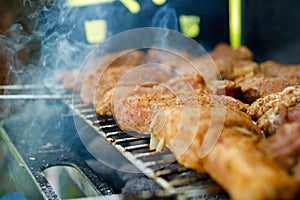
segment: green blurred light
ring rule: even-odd
[[[241,1],[243,0],[229,0],[229,19],[230,37],[230,43],[232,48],[238,48],[241,44],[241,23]]]

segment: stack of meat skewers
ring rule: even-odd
[[[69,73],[61,77],[67,89],[74,89],[80,92],[82,100],[87,104],[93,104],[98,115],[113,115],[121,129],[127,132],[134,132],[151,135],[151,147],[158,151],[166,147],[172,151],[179,163],[186,167],[201,172],[206,172],[217,182],[222,186],[232,199],[296,199],[299,190],[300,176],[300,138],[300,65],[285,65],[272,61],[257,64],[253,59],[253,54],[248,48],[242,47],[232,50],[228,44],[219,44],[206,56],[199,57],[183,52],[174,53],[153,48],[147,51],[131,50],[109,54],[94,61],[99,67],[85,72]],[[178,57],[177,54],[184,55],[190,62]],[[210,67],[210,63],[214,63],[215,68]]]

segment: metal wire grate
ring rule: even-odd
[[[120,129],[112,116],[97,116],[93,107],[89,105],[85,105],[81,100],[78,94],[74,95],[72,99],[63,99],[64,102],[73,110],[75,114],[81,118],[118,150],[142,172],[148,177],[152,179],[161,187],[163,192],[167,194],[180,194],[186,197],[192,197],[196,195],[215,194],[217,195],[223,193],[222,189],[206,174],[200,174],[192,170],[186,168],[177,163],[172,153],[166,148],[159,152],[149,150],[150,137],[146,135],[137,137],[127,134]],[[55,85],[47,83],[46,85],[57,95],[63,95],[70,94],[70,91],[61,90],[55,90]]]

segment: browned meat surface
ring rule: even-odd
[[[193,93],[201,91],[203,93],[207,92],[207,90],[203,78],[197,74],[191,74],[185,77],[177,77],[169,78],[174,75],[168,73],[164,73],[160,71],[154,70],[153,74],[153,81],[147,84],[134,84],[140,82],[135,78],[129,77],[129,80],[125,79],[125,81],[107,91],[104,95],[99,92],[97,94],[95,103],[96,113],[100,115],[110,115],[113,113],[112,108],[112,102],[119,103],[118,100],[133,96],[137,96],[137,98],[145,98],[140,95],[146,95],[145,99],[146,98],[150,98],[150,96],[156,96],[155,99],[160,99],[158,95],[166,95],[162,98],[167,102],[168,99],[173,98],[177,95],[181,95],[185,93]],[[167,82],[164,80],[170,78]],[[134,80],[131,83],[130,80]]]
[[[223,78],[226,79],[233,80],[239,77],[248,76],[246,75],[252,74],[256,74],[258,71],[258,66],[256,62],[246,60],[242,60],[240,61],[236,61],[232,62],[231,67],[227,68],[221,68],[219,67],[220,72]]]
[[[298,106],[295,106],[300,103],[300,86],[292,86],[285,88],[282,92],[273,93],[264,97],[258,99],[253,103],[249,107],[247,112],[255,121],[256,119],[258,125],[267,135],[274,134],[281,125],[286,121],[290,119],[297,118],[295,114],[293,116],[292,108],[293,110],[293,106],[298,113],[299,111]]]
[[[235,129],[225,129],[217,144],[210,154],[205,158],[203,160],[203,167],[211,177],[217,181],[229,194],[232,199],[278,199],[296,199],[298,187],[296,180],[292,177],[273,160],[259,150],[256,138],[237,135],[242,133]]]
[[[283,91],[275,93],[269,95],[256,100],[254,103],[252,103],[248,110],[248,114],[249,114],[255,119],[257,119],[261,117],[265,112],[274,107],[282,104],[288,107],[295,105],[300,101],[300,86],[292,86],[285,88]]]
[[[296,122],[300,123],[300,103],[298,103],[294,106],[292,106],[287,109],[288,112],[287,113],[286,121],[289,122]]]
[[[139,51],[126,51],[118,53],[112,54],[108,54],[107,56],[97,59],[88,65],[95,66],[95,64],[98,68],[90,70],[84,78],[83,83],[81,89],[81,97],[83,101],[87,104],[93,104],[95,100],[95,97],[100,96],[102,97],[107,91],[114,87],[116,83],[122,76],[133,68],[142,63],[144,58],[143,52]]]
[[[241,88],[234,83],[236,82],[229,80],[213,80],[212,82],[211,80],[210,90],[213,94],[220,95],[224,95],[233,97],[237,99],[240,99],[242,94]]]
[[[206,172],[226,190],[232,199],[294,199],[299,187],[300,171],[299,153],[300,149],[300,85],[299,65],[287,66],[271,61],[260,64],[254,63],[252,51],[245,47],[232,50],[228,44],[218,44],[210,54],[199,57],[182,51],[172,50],[149,49],[146,53],[139,51],[127,51],[110,54],[87,63],[87,72],[81,72],[81,78],[74,82],[75,73],[62,77],[65,83],[65,87],[70,89],[77,88],[82,83],[80,90],[81,97],[86,104],[94,104],[97,115],[113,115],[121,129],[146,134],[153,134],[158,140],[158,150],[165,146],[169,147],[180,164],[200,172]],[[269,137],[263,138],[262,130]],[[147,68],[140,67],[147,64]]]
[[[96,73],[91,73],[86,76],[81,88],[81,92],[80,95],[83,101],[87,104],[94,104],[97,99],[103,97],[106,92],[114,87],[117,82],[121,77],[123,75],[130,71],[130,70],[136,66],[133,65],[122,65],[117,67],[111,66],[109,67],[104,70],[101,69],[103,68],[99,68]]]
[[[151,120],[157,111],[162,108],[170,105],[183,104],[197,104],[198,101],[198,94],[201,94],[202,98],[199,98],[204,103],[209,103],[210,96],[209,95],[202,77],[196,74],[192,74],[187,77],[176,77],[168,81],[158,85],[144,86],[129,90],[124,89],[124,87],[116,87],[113,92],[113,103],[114,116],[122,129],[128,131],[134,131],[142,133],[147,133]],[[104,108],[99,104],[98,110],[100,110]]]
[[[293,122],[289,123],[286,123],[281,126],[275,134],[261,141],[261,147],[267,154],[284,168],[291,174],[300,182],[300,177],[298,164],[300,160],[300,122]]]
[[[129,131],[133,131],[141,133],[148,133],[149,126],[155,113],[163,107],[166,107],[173,104],[176,104],[176,99],[174,95],[170,94],[161,94],[151,93],[140,96],[138,95],[132,96],[127,97],[129,98],[124,98],[115,103],[114,104],[114,116],[122,130]]]
[[[241,111],[246,113],[248,109],[249,105],[244,103],[239,100],[229,96],[217,95],[212,95],[213,101],[214,102],[213,104],[221,105],[225,105],[235,110]]]
[[[151,125],[151,129],[158,139],[166,144],[172,151],[179,163],[189,168],[191,168],[199,172],[205,171],[227,191],[231,198],[236,200],[243,199],[294,199],[297,191],[297,182],[285,171],[265,154],[261,152],[258,146],[261,137],[259,129],[255,126],[250,118],[245,114],[227,107],[226,112],[225,121],[219,120],[218,116],[211,115],[211,107],[203,106],[198,107],[196,106],[187,107],[183,109],[179,106],[170,106],[156,115]],[[223,124],[217,143],[205,157],[201,157],[200,154],[204,139],[207,135],[209,128],[215,127],[218,122]],[[218,118],[213,122],[217,123],[210,126],[213,118]],[[163,123],[163,128],[159,127]]]
[[[206,81],[213,80],[219,78],[219,74],[218,70],[213,61],[207,54],[199,56],[193,55],[183,51],[173,50],[172,49],[168,51],[167,50],[153,49],[149,49],[145,57],[145,63],[158,63],[162,66],[167,67],[174,71],[174,73],[182,75],[187,76],[192,73],[197,73],[204,77]]]
[[[289,107],[288,105],[280,104],[279,104],[274,107],[270,109],[263,115],[259,118],[257,122],[259,127],[268,135],[276,133],[276,132],[281,125],[288,122],[296,122],[300,123],[300,103],[296,103],[298,104]]]
[[[187,96],[185,93],[195,97],[191,99],[196,99],[197,94],[205,93],[206,94],[210,93],[214,96],[214,100],[222,102],[223,105],[227,104],[239,110],[246,111],[248,105],[243,103],[236,99],[229,96],[224,96],[223,93],[230,94],[233,96],[237,96],[239,94],[239,90],[231,84],[233,83],[229,81],[218,81],[218,83],[213,83],[211,86],[210,91],[207,90],[204,80],[199,75],[191,74],[190,76],[184,77],[176,77],[169,80],[169,81],[158,84],[143,85],[139,86],[134,84],[130,85],[122,85],[114,88],[107,91],[102,98],[98,98],[98,101],[95,103],[96,113],[100,115],[112,115],[112,100],[115,99],[117,100],[131,96],[135,96],[132,98],[145,98],[147,99],[160,94],[169,94],[168,97],[164,96],[165,102],[176,97],[176,95],[180,95]],[[143,97],[144,94],[147,94],[147,97]]]
[[[281,106],[281,109],[284,110],[281,115],[277,121],[276,125],[277,125],[276,129],[274,130],[275,134],[261,141],[261,148],[273,159],[278,163],[292,175],[296,178],[300,184],[300,167],[299,169],[300,161],[300,103],[296,103],[298,104],[288,107]],[[269,126],[274,127],[274,125],[272,124]]]
[[[238,110],[246,112],[248,105],[243,103],[238,100],[228,96],[210,94],[202,77],[197,74],[192,74],[185,77],[176,77],[169,80],[158,85],[149,85],[138,87],[136,85],[123,87],[117,87],[112,90],[110,96],[113,100],[113,111],[107,111],[109,104],[109,98],[105,98],[106,102],[100,102],[96,108],[97,114],[108,113],[113,113],[120,127],[124,130],[129,131],[133,131],[141,133],[148,133],[149,126],[154,115],[161,109],[174,105],[208,105],[213,104],[222,105],[226,105]]]
[[[210,98],[209,94],[213,95],[214,101],[222,104],[223,105],[228,105],[239,110],[246,112],[248,104],[245,104],[238,100],[229,96],[225,96],[224,93],[229,94],[236,97],[239,93],[239,88],[235,87],[234,82],[228,80],[222,81],[224,80],[213,81],[208,90],[205,81],[202,77],[197,74],[190,74],[189,76],[183,77],[175,77],[168,80],[168,81],[156,84],[152,84],[137,86],[139,85],[133,84],[121,85],[106,92],[102,98],[95,104],[96,113],[100,115],[113,115],[112,106],[112,99],[118,100],[122,98],[124,103],[131,98],[131,100],[135,99],[136,102],[151,101],[152,96],[158,103],[160,100],[159,95],[164,93],[164,102],[168,103],[173,101],[177,98],[176,102],[182,99],[175,95],[183,96],[183,102],[187,101],[186,98],[190,95],[190,99],[196,100],[198,95],[201,103],[205,93],[205,99]],[[209,103],[206,99],[205,103]],[[120,104],[119,100],[117,103],[115,104]],[[145,109],[148,107],[145,105]],[[131,97],[127,99],[127,97]]]
[[[243,46],[236,49],[232,49],[228,44],[224,43],[219,43],[221,44],[217,44],[213,51],[209,54],[211,55],[213,59],[228,61],[229,60],[252,60],[253,58],[254,57],[252,52],[247,47]]]
[[[113,88],[109,90],[105,93],[103,97],[99,96],[97,100],[94,105],[95,107],[96,113],[101,116],[105,116],[106,115],[110,116],[113,115],[113,102],[118,103],[119,100],[122,99],[136,95],[140,96],[145,95],[155,94],[158,95],[155,93],[168,95],[169,94],[173,97],[174,95],[163,87],[160,87],[159,84],[154,84],[156,83],[150,84],[151,83],[147,84],[144,84],[140,86],[138,85],[133,84],[125,85],[120,85]]]
[[[104,95],[106,100],[109,95],[105,95],[108,91],[112,89],[122,76],[129,72],[138,65],[148,63],[158,63],[158,67],[166,67],[180,75],[187,76],[196,72],[202,76],[206,82],[219,78],[218,74],[218,70],[221,71],[221,75],[226,78],[227,74],[236,77],[250,73],[250,72],[247,67],[242,67],[253,57],[251,51],[245,47],[242,47],[236,50],[232,50],[228,44],[219,44],[210,54],[213,60],[208,56],[197,57],[182,51],[170,51],[155,49],[149,49],[146,54],[138,50],[131,51],[127,50],[122,52],[109,54],[86,63],[85,70],[75,82],[74,77],[71,72],[70,76],[65,76],[64,82],[67,89],[78,88],[82,85],[80,91],[82,100],[87,104],[95,104],[96,106],[103,101]],[[238,89],[233,87],[226,83],[224,87],[226,93],[231,96],[238,95]],[[219,93],[223,90],[220,86],[218,90],[214,93]],[[150,75],[164,77],[160,73]],[[214,67],[214,62],[216,63],[218,68]],[[169,78],[166,74],[165,81]],[[225,77],[222,73],[223,70],[225,73]],[[108,112],[99,112],[103,114]],[[228,80],[224,80],[224,84]]]
[[[286,87],[300,84],[300,80],[298,79],[292,79],[285,77],[267,77],[263,75],[259,74],[256,74],[256,75],[244,77],[240,78],[235,81],[236,85],[236,87],[240,87],[242,93],[241,98],[244,102],[251,103],[257,99],[264,96],[268,95],[272,93],[281,91]]]
[[[230,76],[235,78],[255,71],[253,67],[248,68],[254,64],[248,60],[252,59],[252,54],[250,50],[245,47],[242,47],[236,50],[232,50],[229,45],[221,44],[216,47],[210,54],[214,62],[212,62],[211,58],[207,56],[198,57],[190,55],[185,52],[173,51],[168,51],[156,49],[149,49],[146,55],[139,51],[126,51],[118,53],[110,54],[104,57],[97,59],[90,64],[97,68],[90,70],[84,79],[81,91],[81,96],[84,102],[88,104],[93,103],[94,99],[94,92],[98,96],[103,96],[107,91],[113,87],[120,77],[131,70],[135,66],[146,63],[159,63],[161,67],[167,67],[181,75],[187,76],[192,73],[198,72],[207,81],[213,80],[218,78],[218,69],[221,73],[221,76],[225,78]],[[217,68],[213,66],[215,61]]]
[[[274,61],[267,61],[265,62],[260,64],[260,69],[262,73],[268,76],[281,77],[283,76],[288,77],[295,77],[300,78],[300,65],[284,65]]]
[[[241,76],[246,76],[244,75],[250,74],[257,73],[259,69],[257,63],[256,63],[252,61],[253,57],[252,53],[249,49],[245,47],[241,47],[237,49],[232,49],[229,45],[225,44],[218,44],[210,54],[211,57],[217,66],[223,79],[227,79],[232,80]]]
[[[193,57],[192,56],[186,52],[173,49],[166,50],[162,49],[153,48],[148,50],[145,56],[145,63],[159,63],[164,66],[167,66],[181,74],[186,74],[188,70],[190,72],[189,68],[193,68],[189,60]]]
[[[112,54],[113,57],[113,61],[108,65],[113,66],[131,65],[132,65],[136,66],[144,62],[144,54],[142,51],[136,50],[125,50],[118,53],[114,53],[118,55],[116,56],[113,55],[115,54]]]
[[[99,101],[101,104],[102,99],[106,92],[115,87],[117,83],[120,85],[119,81],[123,81],[123,84],[129,85],[130,84],[134,85],[138,84],[143,81],[141,77],[147,78],[152,77],[151,81],[160,83],[169,79],[176,76],[177,77],[173,81],[179,78],[180,79],[179,75],[190,76],[190,73],[195,73],[195,70],[192,65],[190,66],[181,66],[179,61],[175,61],[176,65],[173,65],[166,63],[151,64],[151,62],[156,60],[150,56],[152,59],[143,57],[143,54],[138,51],[134,51],[123,55],[115,61],[110,64],[107,68],[103,67],[100,62],[100,66],[96,71],[92,71],[88,74],[84,80],[81,90],[81,97],[85,103],[89,104],[93,103],[97,106]],[[133,68],[140,64],[147,64],[147,68],[157,68],[157,70],[153,69],[153,72],[146,70],[145,74],[135,72]],[[127,73],[131,73],[135,74],[124,80],[121,80],[122,76],[127,75]],[[162,53],[163,58],[159,58],[158,61],[165,62],[164,60],[166,52]],[[149,50],[148,54],[151,55],[154,50]],[[176,70],[175,74],[172,70]],[[169,55],[168,51],[166,55]],[[104,63],[107,63],[106,59]],[[111,55],[108,57],[112,57]],[[135,60],[134,62],[131,60]]]
[[[159,110],[175,105],[222,105],[230,107],[236,110],[246,111],[248,106],[248,105],[241,102],[231,97],[226,96],[210,95],[207,93],[183,93],[175,95],[168,93],[160,94],[162,93],[151,93],[146,94],[142,95],[132,95],[128,97],[120,99],[114,103],[114,115],[121,129],[128,131],[133,131],[141,133],[149,133],[149,127],[153,118]]]
[[[94,72],[100,68],[110,66],[119,67],[117,66],[128,65],[135,65],[133,66],[139,65],[139,64],[144,62],[144,52],[138,50],[134,50],[129,49],[118,52],[108,53],[102,56],[96,57],[94,59],[88,60],[84,67],[87,72]]]

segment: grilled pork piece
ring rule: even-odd
[[[259,70],[257,64],[252,61],[253,57],[252,53],[249,49],[245,47],[241,47],[234,51],[228,44],[222,43],[217,45],[214,50],[207,55],[203,55],[199,57],[182,52],[176,51],[177,50],[169,51],[162,50],[156,49],[151,49],[147,51],[146,58],[146,62],[157,62],[170,67],[178,73],[182,75],[188,75],[193,72],[197,71],[207,80],[213,80],[218,78],[219,72],[214,70],[219,70],[221,74],[222,78],[233,79],[240,76],[243,76],[250,73],[255,73]],[[215,63],[217,68],[211,65]]]
[[[231,108],[235,110],[240,111],[246,113],[248,109],[249,105],[240,101],[240,100],[234,98],[229,96],[219,95],[214,95],[210,96],[213,98],[213,104],[219,105],[223,105]]]
[[[131,95],[131,96],[119,99],[118,97],[114,104],[114,116],[118,123],[120,128],[126,131],[133,131],[138,132],[144,134],[149,134],[149,127],[151,123],[153,118],[158,111],[162,109],[167,108],[173,105],[211,105],[213,104],[227,106],[237,110],[246,111],[248,105],[241,102],[240,101],[228,96],[218,95],[211,95],[208,93],[203,92],[199,93],[186,92],[175,95],[170,93],[151,93],[146,94],[142,95]]]
[[[265,132],[272,135],[266,138],[261,141],[261,146],[262,150],[268,154],[270,158],[274,159],[278,163],[292,175],[300,183],[300,124],[300,118],[299,87],[295,88],[291,87],[286,89],[288,91],[284,91],[278,94],[274,94],[264,98],[270,101],[265,101],[265,105],[261,106],[265,111],[263,114],[259,113],[258,123],[262,128]],[[277,95],[277,99],[273,98]],[[269,106],[273,105],[273,107]]]
[[[152,101],[152,98],[161,105],[164,103],[177,103],[182,100],[177,98],[181,95],[184,100],[181,102],[186,102],[186,99],[189,95],[189,102],[197,100],[199,95],[200,102],[208,104],[209,94],[212,94],[215,102],[222,102],[222,105],[228,105],[245,112],[248,105],[243,103],[240,101],[228,96],[234,96],[236,97],[240,95],[240,88],[236,87],[233,81],[225,80],[215,80],[210,82],[210,85],[206,85],[205,80],[199,75],[194,73],[183,77],[174,77],[165,82],[139,85],[131,83],[120,85],[106,92],[102,98],[99,97],[97,102],[95,104],[96,113],[100,115],[113,115],[112,106],[112,102],[115,98],[115,105],[119,107],[123,104],[129,104],[129,102],[125,103],[127,101],[132,100],[132,102],[137,102]],[[145,104],[145,110],[150,110]],[[159,98],[160,94],[165,95]],[[121,104],[120,99],[123,99]],[[159,103],[160,99],[163,101]],[[116,113],[119,117],[118,112]]]
[[[90,74],[86,76],[81,88],[81,92],[80,95],[82,100],[87,104],[93,104],[96,100],[98,97],[102,97],[109,90],[114,87],[116,83],[121,77],[123,75],[130,71],[130,70],[136,66],[133,65],[122,65],[117,67],[111,66],[105,69],[103,68],[99,68],[96,73]]]
[[[253,102],[257,99],[275,92],[279,92],[283,90],[285,88],[289,86],[298,85],[300,84],[300,80],[298,79],[293,79],[285,77],[267,77],[261,74],[255,74],[257,75],[242,77],[240,78],[235,81],[236,87],[240,87],[242,95],[241,96],[242,101],[249,103]]]
[[[81,93],[80,95],[83,101],[87,104],[93,104],[96,96],[103,96],[109,89],[113,88],[118,80],[126,73],[135,67],[143,62],[144,56],[143,52],[136,50],[134,51],[125,51],[108,55],[95,60],[87,64],[93,67],[86,67],[88,68],[92,68],[83,79],[83,83],[81,87]],[[95,69],[95,65],[97,68]]]
[[[176,77],[160,84],[146,85],[138,87],[136,85],[116,87],[108,93],[110,96],[96,106],[96,111],[98,114],[113,113],[114,117],[121,128],[126,131],[133,131],[141,133],[148,133],[149,126],[155,114],[161,109],[174,105],[201,105],[210,104],[227,105],[235,109],[244,111],[246,112],[248,105],[241,102],[240,101],[228,96],[210,94],[211,91],[206,86],[205,82],[201,76],[197,74],[190,74],[189,76],[183,77]],[[110,106],[114,111],[109,110]],[[135,87],[134,89],[129,87]],[[111,101],[108,99],[114,99]]]
[[[298,85],[296,86],[292,86],[285,88],[282,92],[273,93],[264,97],[258,99],[248,107],[248,111],[247,112],[253,119],[257,121],[258,126],[264,131],[266,135],[274,134],[277,130],[283,123],[287,121],[291,121],[294,112],[292,112],[293,109],[298,110],[298,105],[300,102],[300,86]],[[298,117],[293,117],[296,118]]]
[[[122,129],[128,131],[133,131],[141,133],[147,133],[152,117],[157,111],[163,107],[175,104],[190,104],[197,103],[198,99],[198,94],[207,94],[200,99],[204,103],[208,103],[210,98],[204,81],[202,77],[196,74],[192,74],[187,77],[176,77],[168,81],[161,84],[146,85],[138,87],[134,85],[134,89],[131,88],[117,87],[113,89],[112,97],[114,116]],[[103,110],[103,104],[98,104],[98,111]]]
[[[120,75],[120,69],[118,69],[115,78],[116,82],[111,82],[111,84],[105,82],[105,78],[103,81],[99,82],[100,86],[95,89],[94,104],[95,109],[97,114],[102,115],[111,115],[111,104],[114,98],[120,99],[121,98],[132,95],[134,93],[146,93],[151,91],[154,92],[158,92],[162,93],[166,88],[156,86],[166,82],[173,79],[172,77],[174,77],[173,72],[168,69],[161,69],[155,65],[153,66],[148,64],[146,67],[132,68],[123,68],[127,71]]]
[[[297,182],[278,165],[265,154],[261,152],[258,146],[261,137],[260,131],[246,114],[226,107],[226,115],[224,121],[218,119],[219,116],[212,115],[212,109],[217,107],[199,106],[192,106],[183,108],[179,106],[170,106],[156,115],[151,124],[151,129],[158,139],[166,144],[174,154],[179,163],[198,172],[206,172],[227,191],[231,198],[236,200],[243,199],[262,199],[294,199],[297,191]],[[204,158],[200,154],[204,139],[207,135],[209,129],[214,128],[217,124],[224,122],[219,138],[216,138],[217,143]],[[217,118],[214,124],[211,124],[213,118]],[[163,124],[163,129],[159,126]]]
[[[209,88],[212,94],[220,95],[224,95],[233,97],[237,99],[240,99],[242,94],[241,88],[234,83],[236,82],[229,80],[213,80],[210,85]]]
[[[180,74],[186,74],[190,72],[189,68],[193,68],[189,60],[193,58],[193,56],[184,51],[180,51],[173,49],[167,50],[154,48],[150,48],[145,55],[145,63],[159,63],[165,66],[167,66],[174,70],[175,70]]]
[[[274,160],[290,173],[300,184],[300,171],[299,166],[300,162],[300,121],[294,122],[285,123],[277,130],[275,134],[261,141],[261,145],[262,151],[266,152],[270,158]]]
[[[206,80],[223,79],[233,80],[241,76],[244,76],[248,74],[253,74],[258,72],[259,70],[258,64],[253,61],[253,55],[251,51],[247,48],[242,46],[237,49],[232,49],[229,45],[224,43],[220,43],[207,55],[199,56],[195,56],[189,57],[190,61]],[[184,74],[191,73],[188,72]]]
[[[81,97],[86,104],[94,103],[96,107],[102,102],[103,97],[108,98],[109,94],[105,96],[106,92],[107,92],[115,87],[118,82],[118,87],[123,84],[128,85],[132,85],[133,88],[144,81],[140,78],[144,77],[149,83],[149,76],[151,81],[160,83],[168,80],[176,76],[178,77],[181,71],[191,72],[193,71],[195,72],[194,68],[185,66],[180,66],[178,62],[177,68],[173,66],[147,63],[144,62],[150,62],[150,60],[143,60],[143,54],[138,51],[133,51],[118,58],[117,61],[112,62],[108,67],[101,66],[95,71],[93,71],[87,75],[83,83],[81,90]],[[140,64],[145,64],[148,69],[145,70],[141,69],[146,73],[137,72],[133,69]],[[121,78],[129,73],[133,73],[130,78],[128,77],[124,80]],[[106,113],[102,111],[98,113]],[[107,63],[106,59],[104,63]],[[124,63],[120,62],[124,60]],[[119,83],[120,81],[123,83]]]
[[[206,81],[214,80],[215,79],[220,78],[219,72],[215,64],[209,55],[202,53],[205,55],[193,55],[183,51],[173,50],[172,49],[168,51],[159,49],[149,49],[147,52],[145,57],[146,63],[158,63],[163,66],[167,66],[173,70],[178,74],[185,76],[196,72],[206,79]]]
[[[84,87],[88,87],[89,85],[96,86],[97,81],[99,78],[96,74],[100,75],[103,71],[105,67],[112,66],[116,67],[124,65],[133,65],[138,64],[141,60],[141,52],[135,53],[137,52],[131,52],[126,55],[123,55],[127,52],[125,51],[117,53],[111,53],[101,57],[95,59],[85,64],[84,69],[78,70],[77,69],[72,71],[57,74],[56,77],[57,80],[63,81],[65,89],[70,90],[75,90],[80,92],[83,82],[85,81]],[[92,101],[84,95],[81,96],[85,97],[82,99],[89,104]],[[87,94],[91,93],[87,88],[87,92],[86,90],[83,91]],[[92,96],[91,94],[86,96]]]
[[[252,61],[253,57],[253,55],[251,51],[247,48],[242,46],[237,49],[232,49],[229,45],[222,43],[216,46],[213,51],[209,54],[215,63],[220,72],[221,75],[223,79],[227,79],[232,80],[241,76],[244,76],[248,74],[253,74],[258,72],[259,71],[258,64]]]
[[[260,64],[260,66],[259,66],[262,73],[268,76],[279,77],[285,76],[286,77],[295,77],[300,78],[300,65],[284,65],[274,61],[267,61],[265,62]]]
[[[287,107],[287,105],[281,104],[279,104],[269,110],[263,115],[259,118],[257,122],[259,127],[267,134],[265,135],[270,135],[276,133],[280,126],[286,123],[292,122],[296,122],[300,123],[300,114],[299,116],[300,102],[295,105],[290,107]]]
[[[215,79],[220,78],[218,70],[220,71],[222,77],[232,79],[247,74],[256,72],[256,64],[254,65],[251,60],[253,56],[250,50],[245,47],[242,47],[236,50],[231,49],[229,45],[225,44],[219,44],[209,55],[212,57],[204,56],[199,57],[187,54],[186,52],[172,52],[156,49],[151,49],[145,54],[140,51],[126,51],[118,53],[108,54],[110,55],[94,60],[90,65],[96,67],[96,69],[91,69],[84,78],[83,84],[81,90],[81,97],[86,104],[90,104],[94,102],[94,97],[97,96],[103,97],[108,90],[112,89],[121,77],[138,65],[148,63],[156,63],[161,64],[162,67],[167,67],[176,74],[186,76],[196,72],[200,74],[207,81],[215,80]],[[214,64],[213,61],[217,64],[217,69]],[[99,101],[97,97],[95,101]]]

